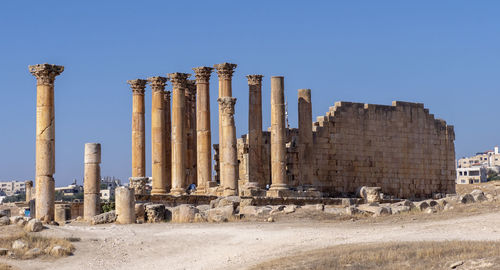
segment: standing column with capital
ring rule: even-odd
[[[64,71],[64,67],[50,64],[29,65],[29,70],[37,79],[37,100],[36,123],[36,212],[36,218],[47,223],[54,220],[55,190],[55,182],[53,176],[55,172],[55,125],[54,102],[54,85],[55,77],[59,75]]]
[[[142,79],[128,80],[127,82],[130,86],[132,90],[133,95],[132,120],[132,178],[143,178],[146,176],[145,169],[145,114],[144,97],[145,89],[147,81]]]
[[[166,155],[165,140],[165,124],[164,91],[167,80],[167,78],[158,76],[158,77],[147,78],[152,90],[152,102],[151,125],[152,164],[152,188],[151,195],[167,195],[167,177],[165,164],[167,159]]]
[[[282,191],[288,190],[286,175],[286,130],[285,115],[284,92],[284,77],[280,76],[273,76],[271,79],[271,183],[272,183],[269,191],[269,195],[275,197],[281,196]]]
[[[187,150],[186,155],[186,186],[189,186],[191,184],[196,184],[197,180],[197,171],[196,152],[197,148],[196,127],[196,85],[195,80],[187,80],[187,87],[185,92],[186,110],[186,120],[185,129],[187,141],[186,146]]]
[[[299,184],[310,189],[313,188],[313,170],[312,162],[313,156],[313,142],[312,119],[311,89],[298,89],[298,114],[299,144],[299,159],[298,157],[299,165]]]
[[[185,184],[186,182],[186,175],[185,171],[186,167],[185,163],[186,149],[185,118],[185,90],[187,86],[187,78],[191,75],[184,73],[172,73],[168,75],[173,87],[172,114],[172,183],[171,194],[176,195],[180,195],[185,194],[186,188]]]
[[[214,65],[217,70],[218,77],[219,81],[219,98],[226,97],[232,97],[232,78],[234,70],[237,66],[236,64],[228,63],[223,63]],[[219,145],[222,150],[222,145],[224,141],[221,122],[222,122],[221,116],[222,114],[220,104],[219,105]],[[223,151],[220,151],[219,159],[223,159]]]
[[[213,68],[209,67],[198,67],[192,69],[195,73],[196,79],[197,96],[196,109],[197,116],[196,117],[197,143],[197,194],[204,194],[208,192],[209,185],[211,181],[211,137],[210,114],[210,105],[209,82]]]
[[[221,112],[221,124],[224,141],[221,145],[220,152],[221,155],[220,164],[222,195],[225,196],[229,196],[238,195],[238,170],[237,149],[236,132],[234,118],[234,107],[236,102],[236,98],[230,97],[223,97],[218,99]]]
[[[164,91],[164,107],[165,129],[165,150],[166,154],[165,171],[167,178],[167,191],[171,190],[172,180],[172,158],[171,135],[172,128],[171,123],[171,91]]]
[[[249,188],[265,188],[265,181],[263,175],[262,152],[262,79],[263,75],[249,75],[247,76],[249,88],[249,104],[248,127],[248,155],[249,165],[248,174],[249,176],[247,186]]]

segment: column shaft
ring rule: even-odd
[[[256,187],[265,188],[265,183],[263,175],[262,154],[262,80],[263,75],[248,75],[249,93],[249,103],[248,126],[248,170],[249,180],[248,187],[252,188]]]
[[[305,186],[311,187],[313,174],[312,167],[313,169],[313,143],[312,120],[312,114],[311,91],[310,89],[298,89],[298,113],[299,143],[299,184]]]
[[[33,181],[25,181],[25,202],[29,204],[30,200],[32,199],[32,195]]]
[[[197,170],[196,151],[197,147],[196,128],[196,85],[194,80],[188,80],[185,94],[186,108],[186,122],[185,129],[187,141],[186,146],[187,150],[186,155],[186,186],[189,186],[191,184],[196,184],[197,180]]]
[[[121,224],[130,224],[135,223],[135,207],[134,190],[128,187],[117,187],[115,190],[115,203],[117,219],[116,218],[116,223]]]
[[[284,78],[280,76],[271,77],[271,182],[272,180],[271,190],[284,190],[288,189],[286,175],[286,152],[285,139],[286,135],[285,122],[284,86]]]
[[[163,77],[150,77],[148,80],[152,89],[152,102],[151,125],[152,165],[152,188],[151,195],[167,195],[167,176],[165,164],[167,160],[165,142],[166,131],[165,126],[164,90],[167,78]]]
[[[186,149],[185,118],[185,96],[186,80],[190,74],[180,73],[173,73],[168,75],[173,86],[172,115],[172,186],[171,193],[174,195],[178,195],[185,194],[186,186],[185,187],[186,179],[186,172],[185,174],[186,167],[185,163]]]
[[[224,140],[220,147],[221,159],[220,165],[221,177],[221,184],[223,191],[223,196],[232,196],[238,194],[238,168],[236,138],[236,132],[234,120],[234,106],[237,98],[228,97],[224,97],[218,99],[222,114],[222,121],[221,123]]]
[[[171,139],[172,139],[171,135],[172,131],[171,114],[171,91],[164,91],[164,97],[165,129],[165,147],[166,153],[165,172],[167,180],[167,191],[171,190],[172,182],[172,154]]]
[[[132,125],[132,177],[146,177],[145,166],[145,116],[144,95],[146,83],[146,80],[138,79],[128,81],[131,87],[133,92]]]
[[[84,220],[90,222],[93,216],[100,214],[100,179],[101,145],[98,143],[85,143],[84,166]]]
[[[54,221],[55,183],[53,177],[55,170],[55,134],[54,101],[54,83],[55,77],[63,72],[64,67],[60,66],[45,64],[29,66],[30,71],[37,79],[37,99],[36,122],[36,212],[36,218],[46,222]]]
[[[212,174],[211,165],[211,137],[210,114],[210,105],[209,82],[210,76],[213,68],[209,67],[200,67],[192,69],[195,70],[197,94],[196,111],[197,115],[196,120],[197,148],[197,191],[199,194],[203,194],[207,193]]]

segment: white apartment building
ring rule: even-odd
[[[485,167],[479,166],[473,166],[475,167],[461,168],[457,168],[457,173],[456,184],[476,184],[484,182],[487,182],[487,170]]]
[[[7,196],[12,196],[12,195],[25,192],[25,181],[1,181],[0,184],[0,191],[2,191]]]

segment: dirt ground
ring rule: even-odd
[[[500,212],[494,211],[489,213],[450,216],[442,220],[434,218],[415,218],[410,215],[403,217],[394,216],[381,219],[372,218],[358,221],[352,220],[334,222],[317,220],[284,220],[273,223],[257,222],[178,224],[167,223],[151,224],[84,226],[75,225],[55,227],[45,230],[41,234],[51,237],[78,237],[82,240],[74,243],[76,250],[73,256],[57,259],[11,260],[1,258],[0,263],[5,263],[23,269],[208,269],[245,269],[266,261],[298,252],[330,247],[334,245],[419,241],[469,240],[480,241],[500,241]]]

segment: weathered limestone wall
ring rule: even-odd
[[[454,142],[455,136],[453,126],[447,125],[444,120],[437,119],[420,103],[414,103],[395,101],[389,106],[344,102],[337,102],[325,116],[318,117],[318,121],[313,124],[314,138],[314,149],[316,169],[314,175],[321,190],[328,192],[355,192],[357,188],[364,185],[371,186],[381,186],[382,192],[404,198],[415,197],[427,197],[437,192],[454,193],[455,166],[454,162],[455,158]]]
[[[312,160],[305,160],[312,168],[312,179],[301,179],[303,173],[300,169],[304,158],[300,153],[303,147],[300,141],[300,131],[296,129],[288,129],[286,133],[286,172],[288,184],[292,189],[301,190],[312,187],[322,191],[325,195],[336,196],[355,192],[360,186],[380,186],[383,193],[403,198],[428,197],[435,193],[455,193],[455,171],[454,128],[442,120],[436,119],[422,104],[396,101],[390,106],[345,102],[338,102],[323,116],[318,117],[312,128],[313,132]],[[269,158],[269,133],[263,132],[263,169],[265,181],[270,181]],[[248,146],[245,135],[238,141],[238,158],[241,164],[247,164],[245,150]],[[249,175],[246,171],[252,168],[239,166],[240,175]]]

